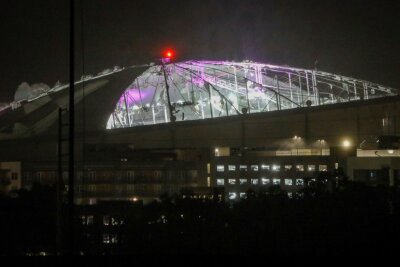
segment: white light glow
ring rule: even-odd
[[[350,147],[351,146],[351,142],[348,140],[344,140],[342,144],[344,148],[345,147]]]

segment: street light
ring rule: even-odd
[[[345,139],[344,141],[343,139],[342,146],[346,148],[347,148],[351,146],[351,142],[347,139]]]

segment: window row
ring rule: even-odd
[[[229,164],[226,169],[230,172],[237,171],[237,170],[242,171],[248,171],[248,168],[249,169],[254,172],[261,170],[266,171],[274,171],[276,172],[281,171],[281,165],[274,164],[272,165],[261,164],[260,166],[258,165],[234,165]],[[327,165],[314,165],[316,164],[304,165],[299,164],[297,165],[283,165],[283,170],[288,171],[293,170],[293,166],[296,171],[308,171],[312,172],[317,170],[317,166],[319,171],[327,171]],[[217,165],[216,168],[217,172],[225,172],[225,165]]]
[[[119,242],[119,239],[117,234],[103,234],[103,244],[115,244]]]
[[[304,179],[292,179],[286,178],[288,179],[272,178],[274,179],[265,178],[257,179],[259,178],[249,179],[244,179],[246,178],[240,179],[227,179],[217,178],[216,181],[216,186],[233,185],[279,185],[294,186],[292,185],[300,186],[304,186]]]
[[[238,192],[240,193],[234,192],[229,192],[228,195],[229,200],[234,200],[239,198],[242,199],[246,199],[247,197],[247,193],[243,192]],[[299,197],[303,197],[304,195],[304,193],[300,192],[295,192],[294,194],[298,196]],[[289,198],[293,198],[293,193],[294,192],[287,192],[288,199]]]

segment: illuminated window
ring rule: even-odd
[[[207,163],[207,173],[210,174],[211,168],[210,167],[210,163]]]
[[[338,169],[339,168],[339,164],[337,163],[335,163],[335,169]]]
[[[118,225],[120,224],[119,220],[113,217],[111,219],[111,223],[113,226]]]
[[[259,169],[258,165],[251,165],[251,171],[258,171]]]
[[[226,156],[230,156],[230,148],[228,147],[216,147],[214,150],[215,156],[217,157]]]
[[[284,179],[284,181],[285,185],[290,186],[294,185],[293,184],[293,183],[292,179]]]
[[[288,171],[292,169],[292,165],[285,165],[284,167],[285,171]]]
[[[231,185],[235,185],[236,183],[236,179],[228,179],[228,183]]]
[[[323,171],[323,172],[327,171],[327,165],[319,165],[319,171]]]
[[[103,243],[105,244],[109,244],[110,242],[110,235],[108,234],[103,234]]]
[[[273,181],[273,185],[280,185],[280,179],[278,178],[274,178]]]
[[[299,186],[303,186],[304,184],[304,180],[302,179],[296,179],[296,185]]]
[[[207,177],[207,187],[210,187],[211,185],[211,181],[210,177]]]
[[[104,216],[103,217],[103,224],[107,226],[110,224],[110,216],[106,215]]]
[[[82,225],[86,225],[86,216],[80,216],[81,221]]]
[[[272,170],[276,172],[279,171],[280,171],[280,165],[274,165],[276,164],[272,165]]]
[[[262,170],[270,170],[270,166],[265,164],[262,164],[261,167]]]
[[[237,195],[235,192],[229,192],[229,194],[228,195],[230,200],[232,200],[236,199]]]
[[[241,199],[245,199],[247,194],[242,192],[239,194],[239,195]]]
[[[251,184],[254,185],[258,185],[259,181],[258,179],[251,179]]]
[[[304,170],[304,165],[296,165],[296,170],[299,171],[303,172]]]
[[[231,171],[236,171],[236,166],[234,165],[228,165],[228,170]]]
[[[223,186],[224,184],[224,179],[219,179],[215,180],[217,181],[217,186]]]
[[[217,165],[217,172],[224,172],[224,165]]]
[[[118,243],[118,235],[116,234],[112,234],[114,235],[110,235],[110,239],[111,243],[116,244],[114,243]]]
[[[315,171],[315,165],[308,165],[308,171]]]
[[[94,219],[93,215],[89,215],[85,216],[81,216],[82,224],[83,225],[93,225],[93,219]]]
[[[239,179],[240,185],[248,184],[247,183],[247,179]]]
[[[270,179],[265,178],[261,178],[261,181],[262,185],[266,185],[270,184]]]
[[[247,165],[240,165],[239,167],[240,171],[247,171]]]

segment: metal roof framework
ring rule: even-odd
[[[258,63],[248,61],[240,62],[216,61],[193,61],[188,61],[151,66],[133,81],[120,98],[107,123],[106,129],[132,127],[171,122],[171,113],[175,117],[172,121],[179,121],[205,119],[251,113],[256,113],[318,105],[323,105],[353,101],[359,101],[398,94],[398,90],[367,81],[316,70],[312,70]],[[167,102],[167,94],[169,94],[171,105]],[[166,80],[163,72],[165,67]],[[168,83],[168,91],[165,81]]]

